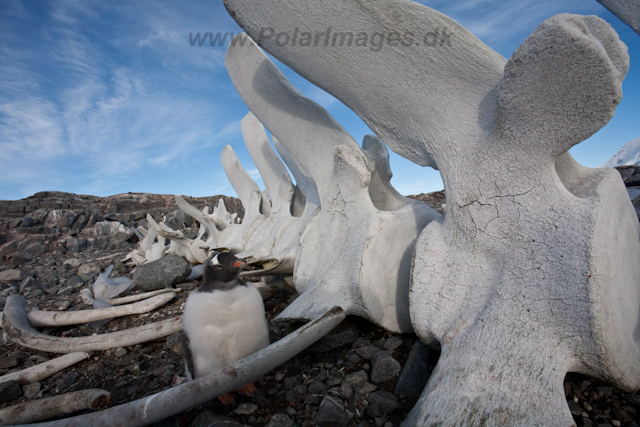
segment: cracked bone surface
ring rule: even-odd
[[[610,169],[587,169],[577,164],[566,151],[598,130],[608,122],[621,98],[620,86],[629,66],[626,49],[610,26],[595,16],[558,15],[548,19],[519,47],[508,62],[451,19],[434,10],[409,1],[397,0],[327,0],[322,2],[275,0],[267,4],[248,0],[224,0],[229,12],[250,35],[257,39],[263,27],[285,29],[291,22],[313,33],[345,27],[352,31],[429,35],[438,42],[425,53],[426,46],[387,43],[375,50],[354,46],[279,46],[274,39],[262,37],[260,45],[290,68],[350,106],[395,152],[421,165],[437,165],[443,177],[447,197],[445,217],[429,224],[421,234],[414,251],[410,305],[412,323],[422,341],[442,346],[442,356],[423,394],[404,424],[408,425],[574,425],[563,391],[565,373],[578,371],[631,391],[640,388],[639,308],[640,304],[640,228],[618,172]],[[254,107],[250,109],[269,127]]]
[[[409,201],[393,190],[388,181],[391,177],[385,145],[374,137],[367,140],[370,157],[324,108],[299,93],[256,45],[249,40],[242,48],[230,46],[226,56],[226,66],[234,85],[252,112],[276,137],[317,190],[320,208],[312,212],[301,235],[294,271],[294,283],[301,296],[281,313],[280,318],[314,318],[334,306],[340,306],[349,314],[361,316],[393,332],[412,332],[408,307],[409,286],[413,246],[421,230],[432,220],[440,215],[426,205]]]

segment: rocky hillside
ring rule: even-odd
[[[350,318],[315,345],[256,381],[258,392],[254,397],[237,396],[236,404],[225,408],[217,399],[160,422],[156,426],[317,426],[398,426],[414,404],[440,354],[421,344],[413,334],[391,334],[362,319]],[[177,209],[172,196],[145,194],[125,194],[103,198],[45,191],[20,201],[0,202],[0,310],[10,294],[21,294],[27,299],[27,309],[75,311],[92,308],[81,296],[81,290],[90,287],[100,272],[114,264],[112,276],[132,277],[132,270],[121,261],[137,242],[137,237],[126,226],[144,226],[147,212],[189,235],[197,232],[189,217]],[[8,382],[0,383],[0,409],[23,402],[89,388],[101,388],[113,394],[113,404],[125,403],[180,384],[185,380],[179,333],[168,338],[144,344],[92,353],[88,359],[43,380],[24,385]],[[639,426],[640,395],[626,393],[583,376],[571,373],[564,382],[567,401],[578,426]],[[75,326],[47,328],[41,332],[54,336],[77,337],[116,331],[181,315],[188,292],[202,284],[197,281],[177,284],[180,291],[174,300],[154,312]],[[274,318],[295,299],[295,292],[283,278],[269,278],[267,283],[260,283],[270,324],[270,341],[278,340],[299,325],[272,322]],[[23,347],[11,342],[4,334],[0,339],[0,376],[47,361],[57,355]],[[443,192],[411,196],[441,211],[445,200]],[[631,190],[640,180],[640,166],[620,170]],[[194,206],[214,205],[221,196],[185,199]],[[242,216],[242,209],[237,199],[225,198],[227,209]]]

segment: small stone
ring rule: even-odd
[[[346,426],[348,423],[348,418],[342,400],[334,396],[329,395],[325,395],[322,401],[315,417],[314,418],[315,422],[321,426],[319,427],[325,427]]]
[[[353,343],[360,334],[360,331],[356,324],[350,319],[346,319],[311,347],[311,350],[321,353],[328,352],[348,344]]]
[[[400,373],[401,367],[399,363],[386,351],[380,351],[373,354],[371,359],[372,363],[371,376],[371,382],[375,384],[379,384],[390,380]]]
[[[353,388],[349,382],[345,381],[341,383],[340,392],[339,390],[340,397],[341,397],[346,400],[349,400],[353,394]]]
[[[126,355],[128,353],[126,349],[122,347],[119,347],[115,350],[114,355],[117,357],[122,357]]]
[[[0,274],[0,281],[11,282],[19,280],[22,274],[20,270],[15,269],[11,269],[9,270],[1,271]]]
[[[579,404],[573,401],[570,401],[568,402],[569,408],[572,414],[578,416],[582,413],[582,409]]]
[[[72,286],[76,288],[78,288],[84,285],[85,281],[79,276],[75,275],[77,276],[73,276],[67,280],[67,285]]]
[[[151,291],[170,287],[182,282],[188,277],[191,272],[191,265],[184,259],[176,255],[168,255],[158,260],[143,264],[137,267],[133,274],[133,278],[134,286],[143,291]]]
[[[305,395],[307,392],[307,388],[305,385],[301,384],[297,385],[296,385],[293,390],[294,392],[295,393],[299,395]]]
[[[22,389],[18,384],[13,381],[9,381],[0,383],[0,404],[9,403],[22,396]]]
[[[66,260],[63,262],[63,265],[68,265],[74,268],[75,268],[79,267],[82,263],[83,262],[79,259],[75,258],[71,258]]]
[[[612,420],[611,422],[614,426],[619,427],[623,424],[618,420]]]
[[[167,337],[166,343],[166,347],[176,354],[181,355],[183,354],[182,345],[182,332],[177,332]]]
[[[399,347],[403,344],[403,340],[400,336],[396,336],[394,335],[386,340],[383,346],[384,349],[389,350],[393,350]]]
[[[13,356],[7,356],[9,357],[4,357],[0,358],[0,369],[6,369],[18,366],[19,362],[17,357]]]
[[[321,382],[313,380],[308,386],[308,392],[311,394],[321,394],[325,393],[327,389],[327,385]]]
[[[354,389],[358,389],[368,381],[368,377],[367,373],[361,370],[347,375],[344,380],[349,383]]]
[[[87,275],[92,275],[90,274],[96,275],[100,274],[101,270],[99,265],[98,264],[94,262],[89,262],[91,263],[84,264],[78,268],[78,272],[77,273],[78,276]]]
[[[289,416],[288,416],[284,414],[274,414],[271,419],[265,426],[266,427],[290,427],[294,425],[294,423]]]
[[[35,280],[31,277],[25,277],[22,281],[19,286],[19,293],[22,295],[26,288],[27,288],[31,287],[35,285]]]
[[[358,355],[366,359],[371,359],[372,355],[382,350],[372,345],[368,345],[366,346],[357,348],[355,351]]]
[[[24,385],[22,388],[23,393],[26,398],[31,399],[37,397],[42,387],[41,383],[36,381],[32,383]]]
[[[397,397],[387,391],[379,390],[380,391],[375,391],[369,394],[368,401],[377,405],[379,409],[386,413],[390,413],[400,408],[400,404]]]
[[[244,427],[244,424],[239,423],[233,419],[215,414],[212,410],[205,410],[196,417],[189,427]],[[176,423],[171,424],[176,426]]]
[[[239,415],[250,415],[254,414],[257,410],[258,409],[258,405],[257,404],[249,403],[241,403],[236,409],[234,412]]]

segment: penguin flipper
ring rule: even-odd
[[[181,341],[183,353],[183,357],[185,362],[185,373],[188,381],[192,381],[196,376],[195,367],[192,353],[190,347],[190,343],[188,335],[184,332],[182,332]]]

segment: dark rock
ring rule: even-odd
[[[21,225],[22,221],[21,219],[14,219],[16,220],[9,221],[7,224],[7,228],[12,229],[19,227]]]
[[[400,408],[400,404],[398,398],[392,394],[388,392],[383,390],[378,390],[380,391],[375,391],[369,394],[368,401],[377,405],[379,409],[386,413],[390,413]]]
[[[9,357],[4,357],[0,358],[0,369],[4,369],[11,368],[17,366],[18,366],[19,362],[17,357],[13,356],[7,356]]]
[[[345,381],[349,383],[354,389],[358,389],[368,381],[368,377],[367,373],[362,370],[349,374],[345,377]]]
[[[33,219],[29,217],[25,217],[22,221],[20,225],[20,227],[25,228],[33,227],[35,225],[35,221]]]
[[[72,212],[65,212],[62,216],[62,224],[64,227],[71,228],[76,219],[76,215]]]
[[[271,419],[265,426],[266,427],[292,427],[294,424],[290,417],[285,414],[274,414]]]
[[[0,404],[9,403],[22,396],[22,389],[18,384],[13,381],[7,381],[9,382],[0,383]]]
[[[416,397],[421,394],[439,358],[439,352],[431,349],[421,342],[416,340],[409,354],[396,383],[394,394],[407,397]]]
[[[230,418],[222,416],[215,414],[213,411],[207,410],[199,414],[190,425],[190,427],[245,427],[245,425],[237,422]]]
[[[308,393],[313,394],[323,394],[327,391],[327,386],[323,383],[315,380],[308,384]]]
[[[313,346],[312,345],[311,350],[321,353],[328,352],[348,344],[352,344],[360,334],[360,330],[351,319],[347,318],[321,339]]]
[[[237,414],[242,415],[251,415],[255,413],[258,409],[258,405],[253,403],[242,403],[233,411]]]
[[[133,274],[133,280],[134,286],[143,291],[151,291],[173,286],[184,281],[188,277],[191,272],[191,265],[184,259],[176,255],[169,255],[155,261],[138,266]]]
[[[78,380],[79,376],[78,374],[74,374],[72,373],[67,376],[62,380],[55,385],[54,391],[56,394],[60,394],[66,390],[70,387]]]
[[[383,346],[383,349],[389,350],[393,350],[399,347],[403,344],[403,339],[399,336],[394,336],[388,338],[385,342]]]
[[[77,276],[73,276],[67,280],[67,284],[70,286],[76,287],[77,288],[82,286],[85,282],[82,278],[82,277],[75,275]]]
[[[34,260],[35,259],[35,255],[31,253],[27,252],[20,252],[13,255],[9,258],[10,263],[13,265],[18,266],[26,264]]]
[[[355,351],[357,354],[366,359],[371,359],[373,355],[381,350],[377,347],[373,345],[367,345],[367,346],[356,348]]]
[[[371,383],[378,384],[388,381],[400,373],[401,367],[399,363],[386,351],[380,351],[372,355],[371,359],[372,363],[371,374]]]
[[[342,400],[334,396],[329,395],[325,395],[320,404],[320,406],[314,419],[316,423],[322,427],[346,426],[348,423],[348,418]]]
[[[183,354],[182,345],[182,332],[177,332],[167,337],[166,343],[166,347],[176,354],[181,355]]]
[[[622,177],[624,182],[627,187],[636,186],[640,186],[640,165],[631,165],[627,166],[616,167],[616,168]]]
[[[24,385],[22,389],[24,396],[28,399],[32,399],[38,397],[38,395],[42,387],[41,383],[36,381],[32,383]]]

